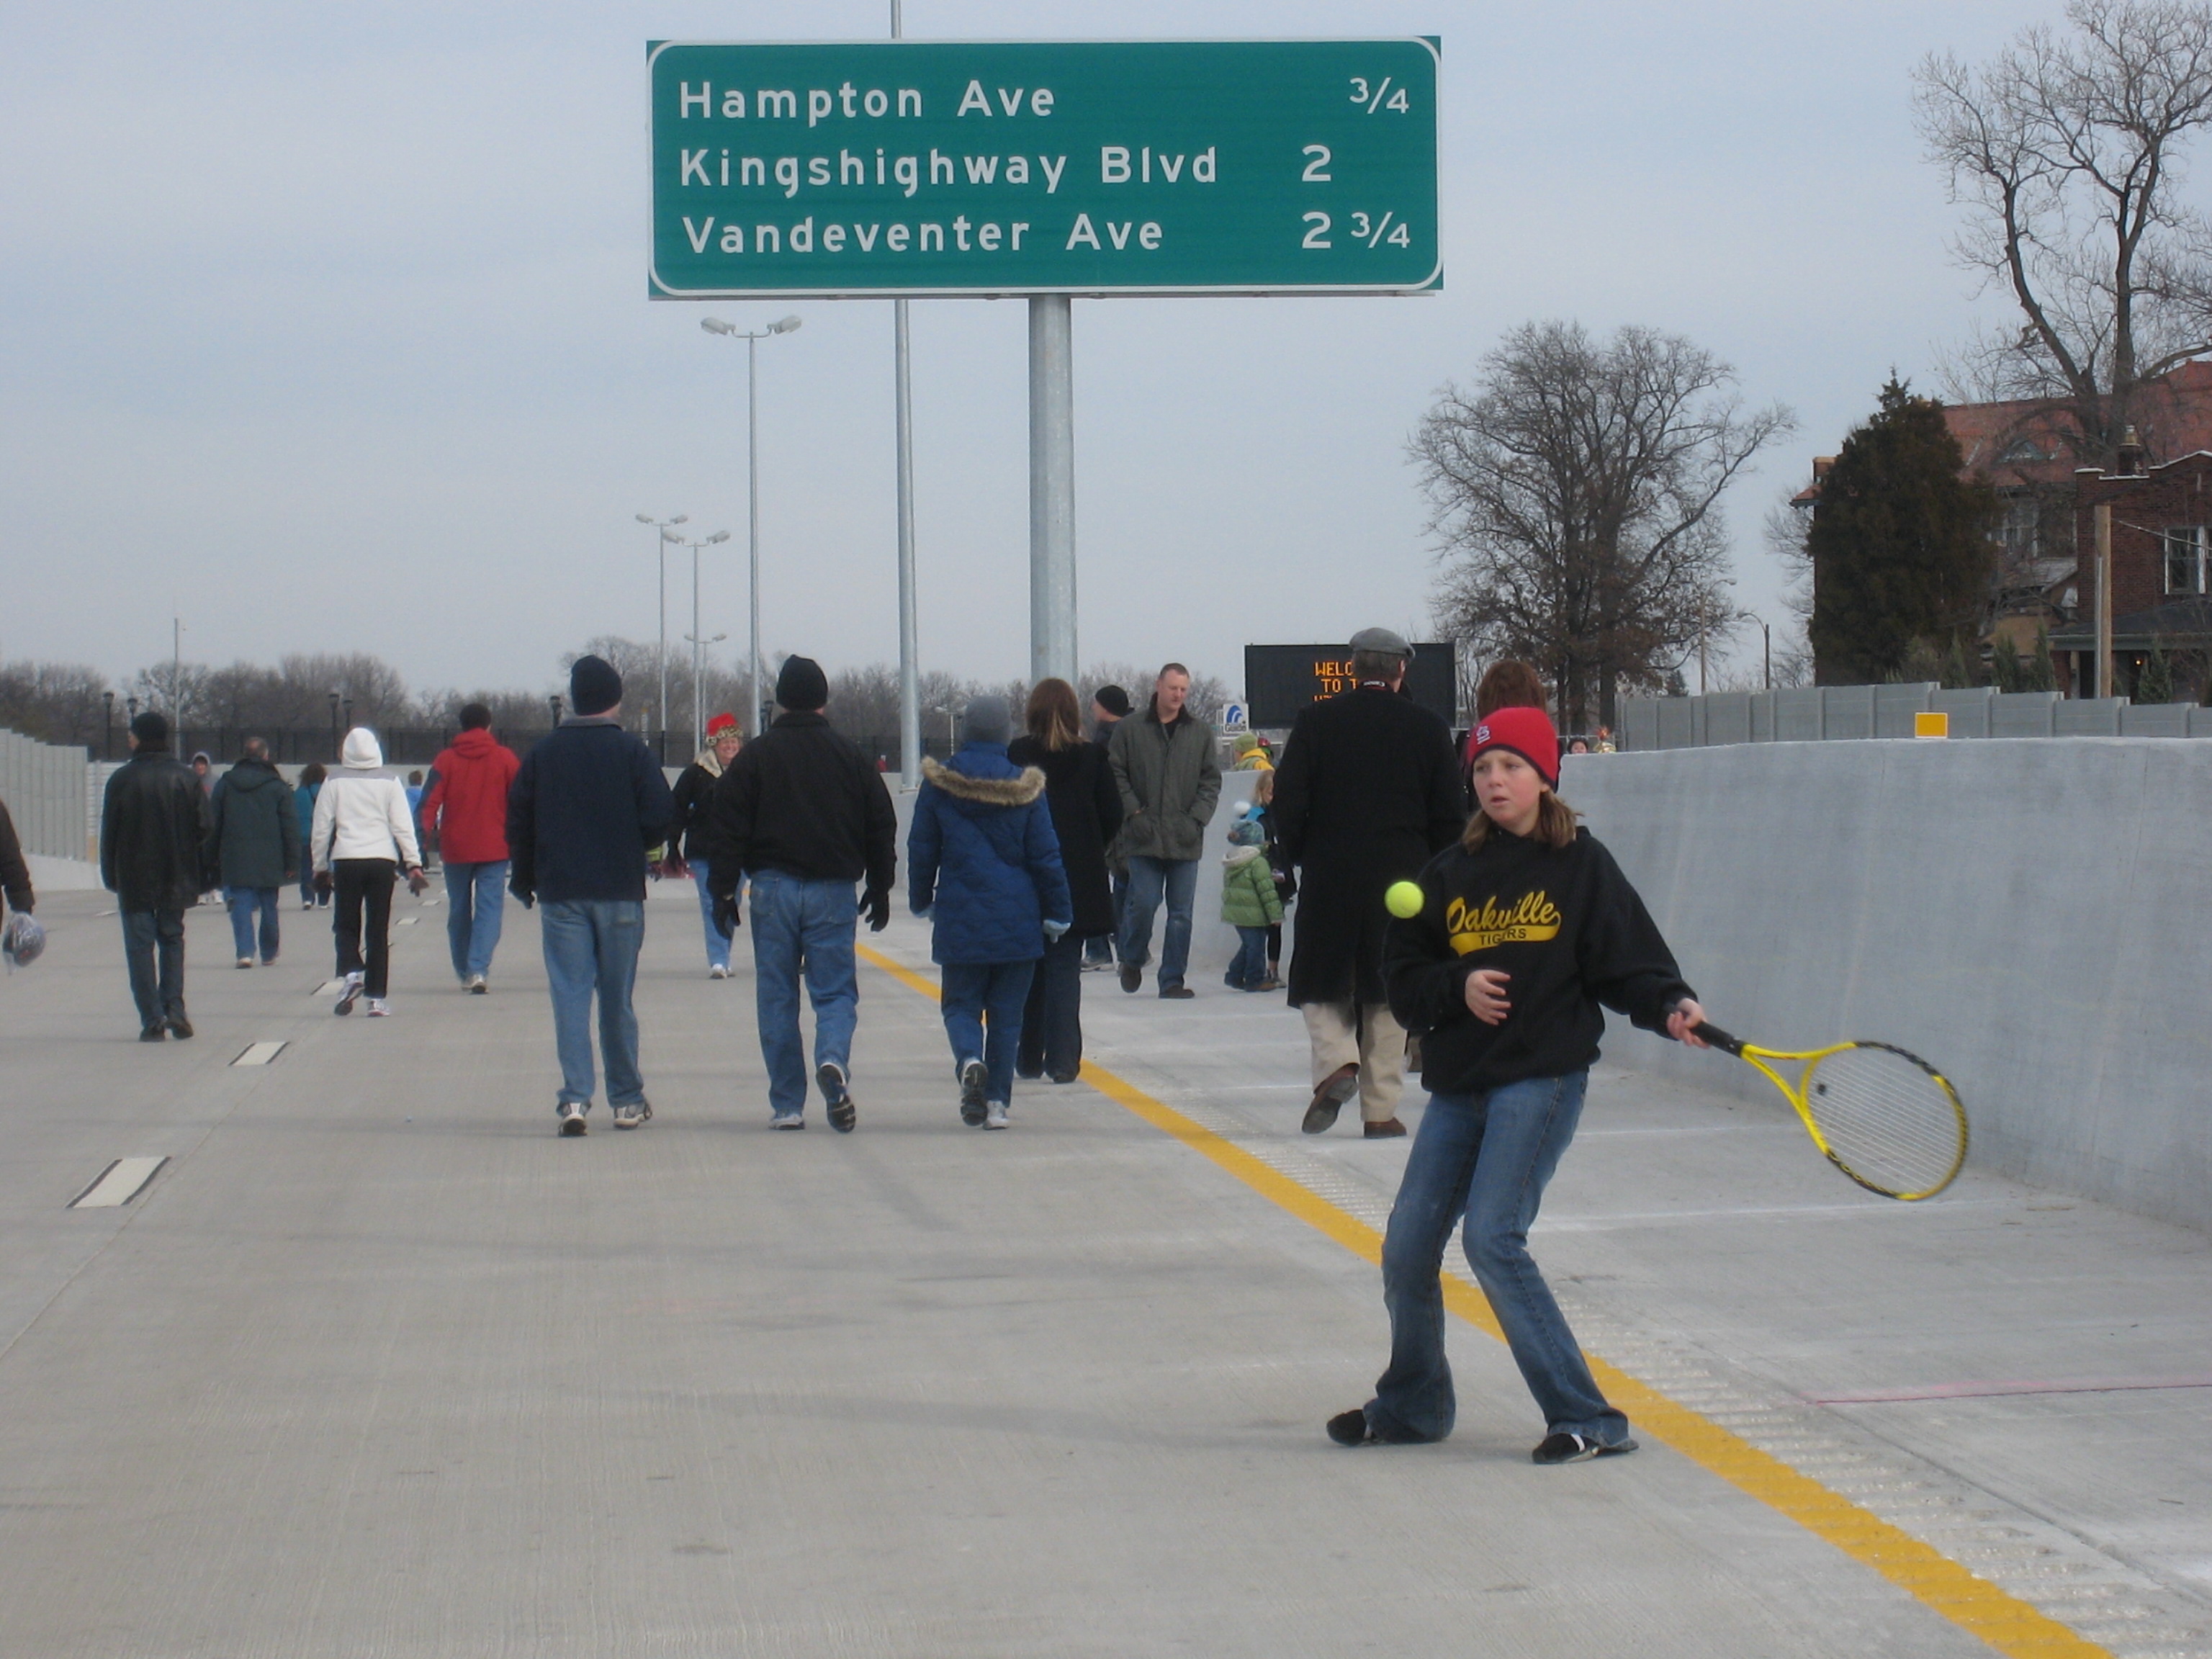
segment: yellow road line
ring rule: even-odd
[[[1609,1398],[1648,1434],[1826,1541],[2012,1659],[2112,1659],[2108,1651],[1856,1503],[1596,1356],[1589,1356],[1594,1375]],[[1226,1139],[1087,1060],[1080,1078],[1108,1098],[1212,1162],[1275,1205],[1370,1263],[1380,1265],[1382,1240],[1377,1231]],[[1441,1279],[1445,1306],[1462,1319],[1502,1341],[1502,1333],[1480,1287],[1445,1273]],[[859,955],[908,988],[936,1000],[939,986],[864,944]]]

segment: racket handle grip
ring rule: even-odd
[[[1741,1040],[1708,1022],[1702,1022],[1691,1028],[1692,1033],[1712,1047],[1739,1058],[1745,1045]]]

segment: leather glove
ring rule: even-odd
[[[407,880],[410,893],[419,897],[430,885],[427,873],[419,866],[409,872]]]
[[[334,882],[331,873],[326,870],[316,872],[313,878],[313,887],[319,899],[330,899],[334,890]]]
[[[726,937],[733,936],[741,926],[739,902],[733,892],[726,896],[716,896],[713,904],[713,920],[717,931]]]
[[[509,891],[526,909],[533,908],[536,898],[534,886],[520,876],[510,878]]]
[[[887,926],[891,915],[890,899],[888,891],[872,890],[864,893],[859,901],[858,912],[868,917],[869,930],[872,933],[881,933]]]

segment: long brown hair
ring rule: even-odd
[[[1508,659],[1493,663],[1482,678],[1476,690],[1476,717],[1478,721],[1503,707],[1546,708],[1547,700],[1542,683],[1534,668],[1524,661]]]
[[[1540,794],[1537,817],[1530,838],[1552,849],[1564,848],[1572,843],[1576,836],[1577,813],[1547,787]],[[1495,825],[1487,812],[1478,806],[1469,819],[1461,842],[1465,851],[1474,852],[1486,844]]]
[[[1025,711],[1025,727],[1030,738],[1048,753],[1072,748],[1081,740],[1079,705],[1074,688],[1062,678],[1047,678],[1038,682],[1030,691]]]

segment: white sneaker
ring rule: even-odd
[[[357,972],[346,975],[340,995],[332,1011],[338,1016],[349,1015],[356,1000],[361,997],[363,988],[363,977]]]
[[[1008,1127],[1009,1107],[1007,1103],[995,1101],[988,1103],[983,1127],[987,1130],[1001,1130]]]
[[[237,958],[235,965],[239,969],[249,969],[254,966],[254,958],[249,955]]]
[[[371,998],[367,1000],[366,1014],[369,1018],[389,1017],[391,1012],[386,999]]]
[[[727,966],[720,964],[713,964],[709,970],[709,979],[718,981],[730,978],[730,970]]]
[[[486,994],[488,991],[486,976],[481,973],[469,975],[465,982],[467,990],[473,994]]]
[[[586,1109],[587,1103],[563,1103],[558,1108],[558,1133],[564,1137],[577,1137],[585,1135],[587,1132]]]

